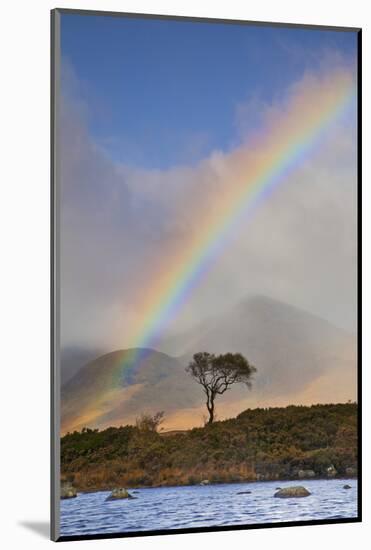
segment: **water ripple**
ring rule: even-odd
[[[241,525],[248,524],[347,518],[357,518],[357,492],[355,480],[308,480],[303,483],[312,494],[308,497],[301,499],[273,499],[277,482],[225,484],[205,486],[148,488],[138,490],[135,500],[105,501],[109,493],[105,491],[81,494],[73,499],[61,501],[61,535],[104,534],[122,532],[200,527]],[[248,489],[252,494],[240,495],[236,493]],[[345,482],[352,486],[351,490],[342,489]],[[284,482],[281,486],[295,485],[295,483]]]

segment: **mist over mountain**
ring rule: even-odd
[[[103,350],[95,348],[88,348],[73,346],[66,347],[61,350],[61,384],[64,385],[69,380],[75,376],[79,369],[97,357],[103,354]]]
[[[312,314],[292,306],[264,296],[257,296],[245,300],[218,318],[205,322],[183,336],[182,341],[177,341],[181,361],[186,364],[195,352],[201,350],[209,350],[214,353],[239,352],[246,356],[258,369],[255,388],[273,395],[298,391],[322,374],[335,368],[339,371],[348,367],[352,374],[356,372],[356,339],[353,335]]]
[[[194,353],[205,350],[212,353],[241,352],[257,369],[251,392],[244,385],[236,385],[216,401],[218,419],[232,416],[248,407],[339,402],[356,399],[356,337],[318,317],[287,304],[262,296],[257,296],[245,300],[219,317],[200,323],[193,329],[173,339],[161,343],[162,352],[152,350],[145,353],[129,382],[125,374],[125,364],[129,351],[125,350],[109,353],[89,362],[67,381],[62,388],[62,431],[80,429],[84,426],[103,428],[112,425],[121,425],[134,422],[136,417],[145,412],[152,413],[163,409],[166,418],[164,429],[182,429],[202,424],[204,412],[204,397],[201,387],[185,372],[185,368]]]

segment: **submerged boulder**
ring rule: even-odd
[[[343,489],[351,489],[351,486],[347,484],[346,483],[343,487]]]
[[[75,488],[73,486],[71,482],[67,481],[63,481],[61,484],[61,489],[60,498],[63,499],[73,498],[77,497],[77,492]]]
[[[286,487],[279,490],[274,495],[274,497],[281,498],[297,498],[306,497],[310,495],[311,494],[305,487],[301,486],[294,486],[290,487]]]
[[[106,499],[107,501],[125,499],[131,499],[135,498],[124,488],[115,488],[111,493]]]
[[[240,491],[242,492],[238,492],[237,495],[250,494],[251,494],[251,491]]]

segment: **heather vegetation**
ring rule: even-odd
[[[86,491],[113,488],[119,486],[131,487],[196,484],[206,479],[213,483],[281,479],[297,479],[304,472],[311,472],[310,476],[321,477],[355,475],[357,464],[357,403],[304,406],[290,406],[285,408],[249,409],[232,419],[210,423],[201,428],[196,428],[182,432],[158,432],[163,416],[162,412],[154,416],[142,415],[134,426],[112,427],[101,431],[85,428],[80,432],[67,433],[61,440],[61,454],[62,478],[72,481],[76,489]]]

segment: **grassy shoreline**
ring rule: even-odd
[[[141,429],[135,426],[126,426],[100,431],[86,428],[80,432],[65,435],[61,440],[61,452],[62,478],[71,481],[77,490],[87,492],[112,489],[116,487],[136,488],[196,485],[207,479],[211,484],[228,483],[248,483],[258,481],[299,481],[305,483],[306,479],[355,478],[357,473],[357,405],[353,403],[261,409],[248,409],[235,418],[164,437],[154,430]]]

